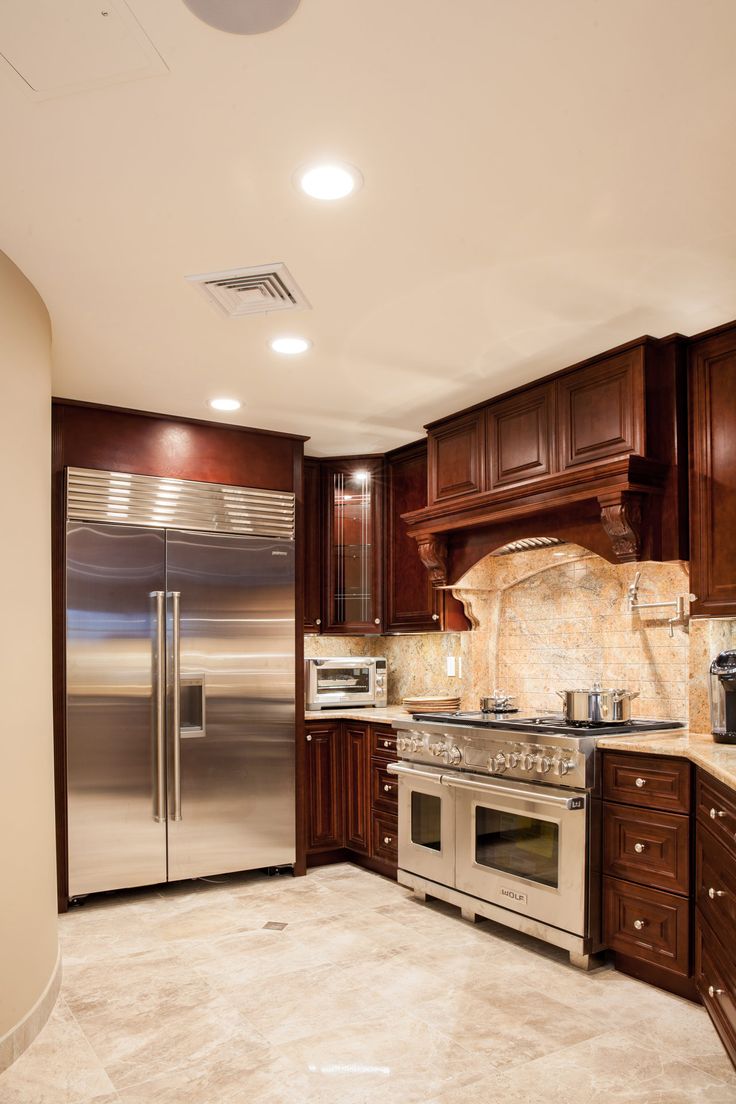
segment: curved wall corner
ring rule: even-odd
[[[0,507],[2,511],[2,537],[0,541],[0,683],[2,707],[0,730],[0,1053],[0,1071],[28,1046],[51,1012],[60,980],[56,910],[51,671],[51,559],[50,496],[51,330],[47,310],[34,288],[4,253],[0,252]]]

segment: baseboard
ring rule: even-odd
[[[23,1019],[0,1039],[0,1074],[6,1069],[29,1047],[46,1023],[56,1003],[61,984],[62,974],[61,952],[59,947],[55,965],[45,988],[35,1003]]]

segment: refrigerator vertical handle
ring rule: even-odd
[[[165,821],[166,792],[165,787],[165,749],[166,659],[165,606],[165,591],[153,591],[150,596],[155,602],[154,684],[153,705],[154,740],[154,800],[153,819],[157,822]]]
[[[180,682],[180,592],[172,591],[170,595],[172,603],[172,652],[171,675],[172,706],[171,713],[173,774],[173,788],[171,818],[175,822],[182,819],[181,804],[181,729],[180,706],[181,687]]]

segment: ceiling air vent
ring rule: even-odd
[[[198,286],[210,301],[214,303],[221,312],[230,317],[234,317],[278,311],[310,309],[310,304],[283,262],[267,265],[235,269],[227,271],[188,276],[187,280]]]

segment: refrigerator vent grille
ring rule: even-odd
[[[67,472],[67,519],[163,528],[232,533],[294,540],[295,500],[292,493],[238,487],[191,481],[68,467]]]
[[[234,269],[227,271],[189,276],[185,278],[198,286],[208,299],[215,304],[220,311],[229,317],[233,317],[287,310],[310,309],[310,304],[284,263]]]

